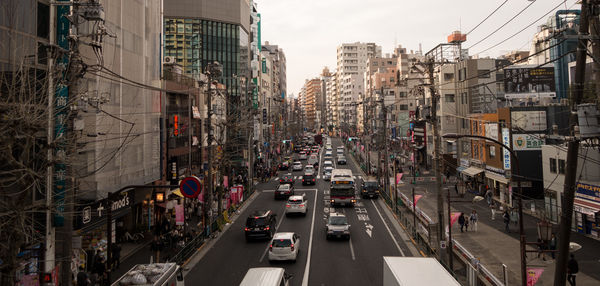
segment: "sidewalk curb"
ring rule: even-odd
[[[221,237],[233,224],[240,216],[239,216],[252,202],[256,198],[259,191],[255,190],[254,192],[243,204],[230,218],[231,222],[223,227],[223,229],[216,238],[212,239],[207,239],[205,243],[198,248],[195,253],[182,264],[183,271],[184,277],[185,277],[214,245],[218,242]]]

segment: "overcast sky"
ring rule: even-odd
[[[278,45],[283,49],[287,59],[287,93],[297,95],[305,80],[316,77],[320,74],[325,65],[334,71],[336,64],[336,47],[342,43],[365,42],[373,42],[382,47],[382,54],[392,53],[395,44],[401,45],[409,50],[418,50],[421,43],[424,54],[438,44],[446,42],[447,37],[453,30],[461,30],[464,34],[473,28],[506,0],[423,0],[419,1],[397,0],[256,0],[259,12],[262,18],[262,40]],[[509,0],[495,14],[467,36],[467,40],[462,46],[469,48],[469,54],[474,55],[499,43],[532,23],[543,15],[552,11],[551,16],[558,9],[579,9],[580,5],[574,5],[577,0],[537,0],[532,5],[530,0]],[[540,24],[547,23],[547,15],[527,29],[492,49],[479,55],[495,57],[512,50],[529,50],[531,38]],[[517,14],[530,3],[530,7],[504,27],[482,42],[472,47],[476,43],[490,34]]]

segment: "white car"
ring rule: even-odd
[[[285,210],[286,215],[297,213],[301,214],[306,217],[307,209],[307,202],[305,198],[305,194],[301,194],[303,195],[298,195],[290,196],[286,204],[286,212]]]
[[[270,244],[269,248],[268,257],[269,261],[280,260],[289,260],[296,261],[298,254],[299,250],[300,236],[292,232],[277,232],[273,237]]]
[[[323,162],[323,168],[329,167],[333,167],[333,162],[331,160],[327,160]]]
[[[339,154],[343,155],[344,151],[344,148],[343,147],[339,147],[336,149],[336,153]]]
[[[331,175],[333,168],[334,167],[327,166],[329,167],[325,167],[323,173],[323,178],[326,182],[327,181],[331,180]]]
[[[310,174],[311,175],[315,173],[315,169],[314,166],[310,165],[306,165],[304,169],[304,173],[306,174]]]
[[[296,161],[293,163],[292,170],[295,171],[302,171],[303,167],[302,163],[300,161]]]
[[[307,160],[307,156],[306,152],[302,151],[301,153],[300,151],[299,158],[301,160]]]
[[[330,213],[326,227],[326,239],[335,238],[341,238],[350,239],[350,226],[345,215],[341,213]]]
[[[332,152],[330,151],[326,151],[324,157],[325,158],[331,158],[332,156]]]

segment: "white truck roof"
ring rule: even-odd
[[[253,268],[249,269],[240,285],[241,286],[256,286],[275,285],[279,286],[282,279],[284,279],[284,274],[285,272],[283,268],[267,267],[261,267],[257,268]]]
[[[434,258],[424,257],[391,257],[383,257],[384,261],[384,270],[383,276],[384,286],[436,286],[440,285],[451,286],[460,286],[456,279]]]

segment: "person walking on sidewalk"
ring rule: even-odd
[[[503,214],[503,220],[505,225],[505,229],[508,234],[510,231],[509,226],[510,220],[510,216],[508,210],[505,210]]]
[[[460,225],[460,231],[463,232],[463,229],[465,225],[465,220],[464,213],[461,212],[460,217],[459,215],[458,221]]]
[[[472,210],[472,212],[469,218],[470,222],[471,222],[472,228],[475,231],[477,231],[477,227],[478,215],[476,211],[477,210]]]
[[[568,261],[567,270],[568,273],[567,280],[571,286],[576,286],[576,275],[578,272],[578,263],[575,259],[573,254],[570,254],[570,260]]]
[[[556,250],[557,242],[556,238],[555,233],[552,233],[551,236],[551,238],[549,242],[549,249],[552,251],[551,254],[552,259],[555,259],[555,253],[554,251]]]
[[[491,189],[488,188],[485,194],[485,197],[487,201],[488,205],[491,205],[493,197],[493,193],[492,193]]]
[[[465,213],[464,215],[465,225],[465,231],[468,232],[469,224],[470,224],[469,219],[469,215],[468,217]]]
[[[112,247],[113,264],[113,268],[111,269],[119,269],[120,265],[120,260],[121,246],[118,244],[114,244]]]
[[[493,200],[489,206],[491,211],[491,220],[495,220],[496,209],[495,202],[494,204]]]

